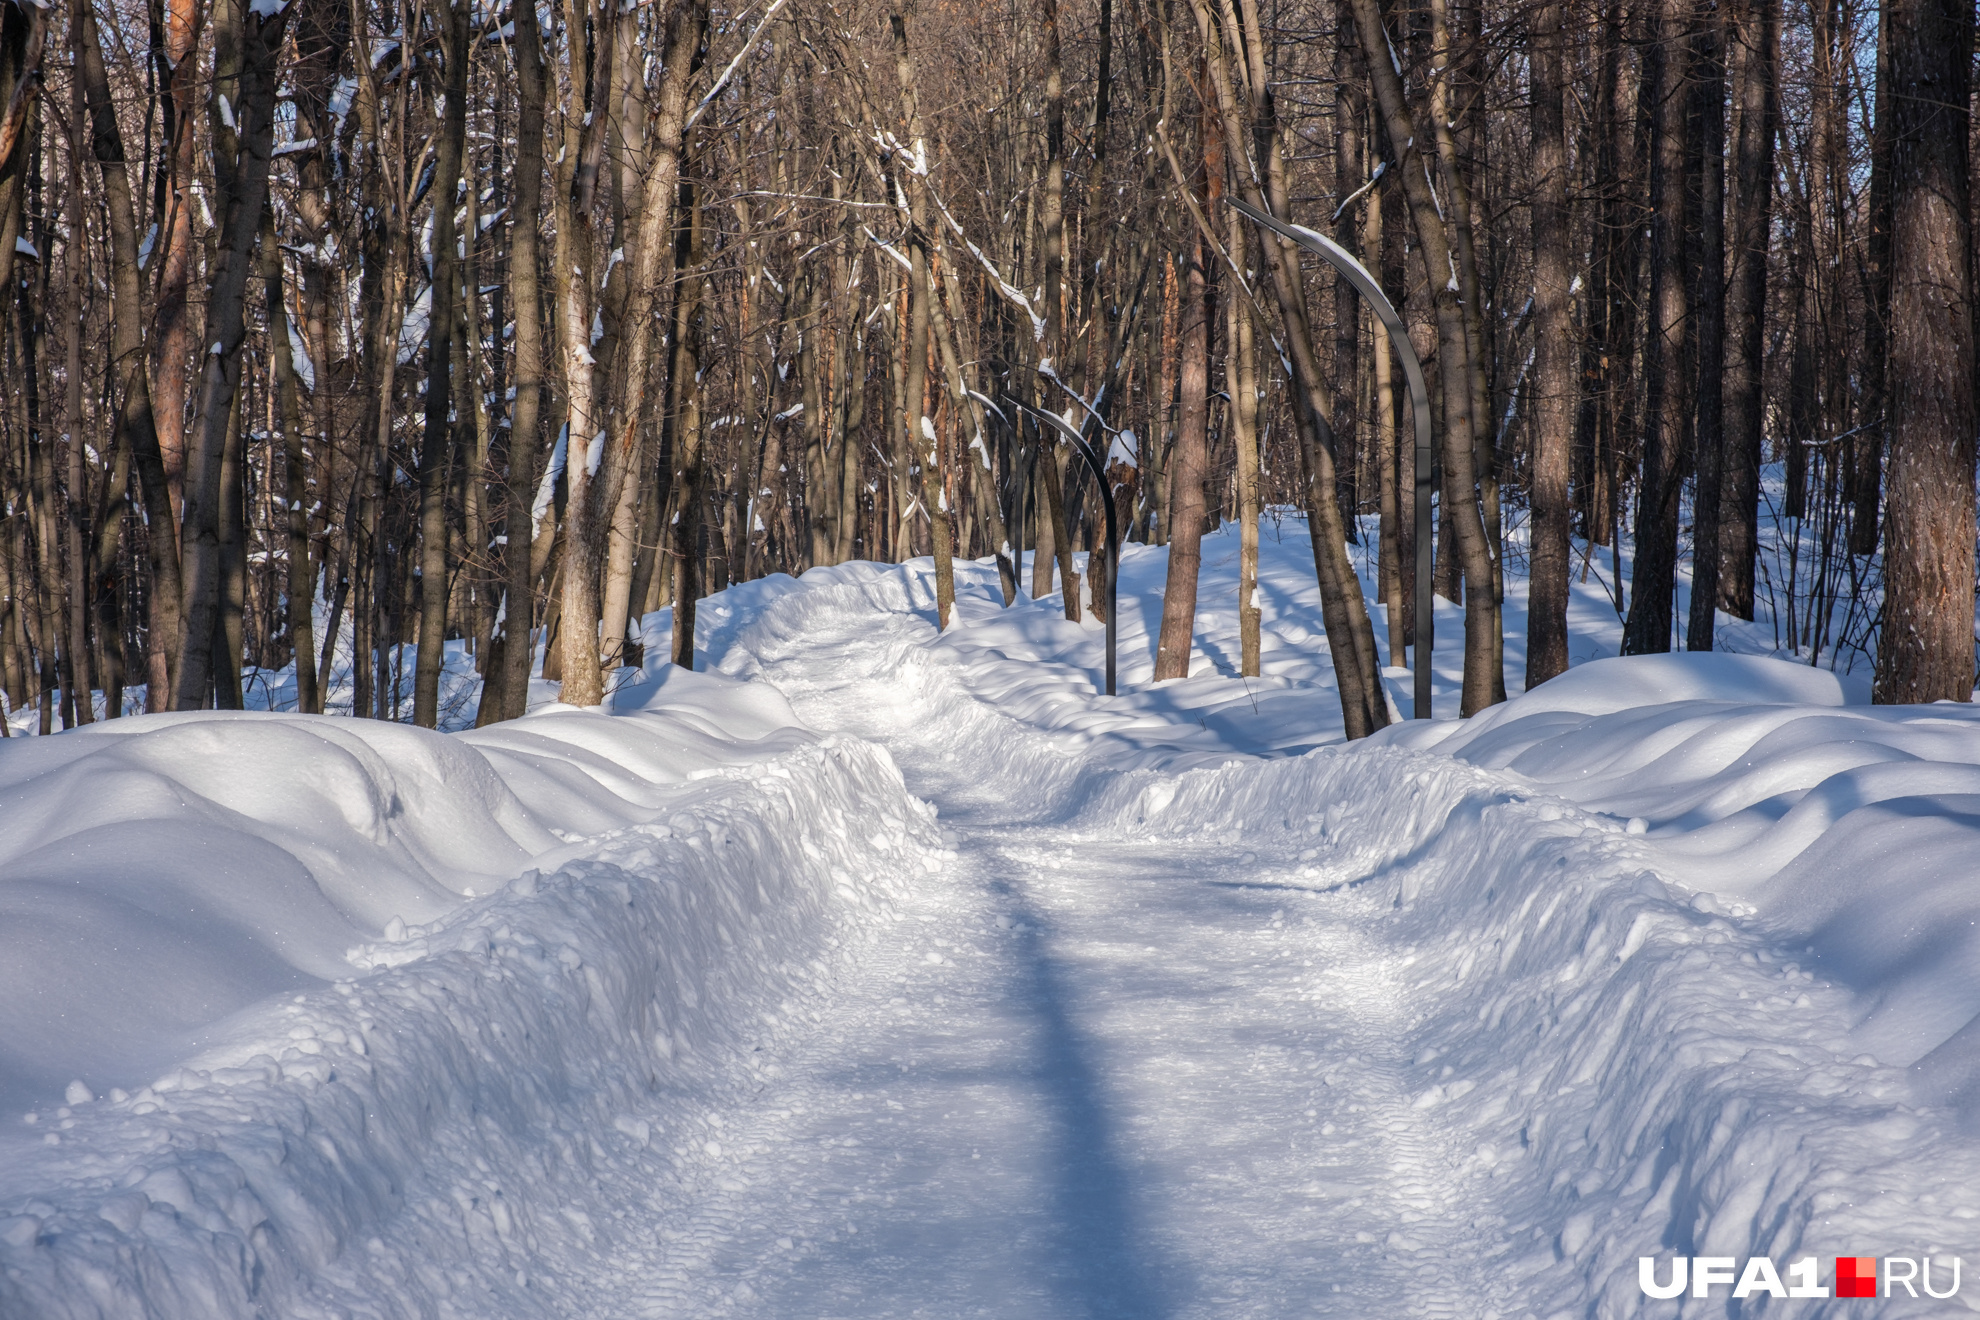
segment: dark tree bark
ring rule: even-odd
[[[1879,23],[1876,86],[1871,144],[1871,180],[1866,238],[1865,301],[1861,402],[1867,428],[1855,438],[1850,551],[1867,557],[1875,552],[1878,540],[1883,451],[1887,434],[1889,326],[1891,307],[1892,149],[1893,145],[1890,52],[1891,24]]]
[[[219,671],[213,649],[220,630],[225,549],[222,543],[225,493],[222,481],[242,367],[247,292],[267,194],[273,137],[277,66],[289,9],[264,18],[248,11],[242,0],[227,0],[216,20],[216,97],[231,94],[231,114],[239,130],[226,126],[215,109],[214,158],[224,213],[209,290],[198,424],[190,456],[181,539],[183,616],[174,709],[200,709]]]
[[[1042,266],[1046,327],[1041,353],[1055,374],[1063,371],[1067,338],[1063,322],[1064,252],[1065,115],[1058,0],[1037,0],[1039,28],[1046,66],[1044,86],[1046,150],[1042,214]],[[1051,550],[1057,562],[1067,620],[1080,620],[1080,579],[1073,560],[1074,548],[1066,514],[1060,455],[1062,442],[1054,432],[1041,429],[1037,464],[1043,487],[1042,513],[1051,521]],[[1036,402],[1055,413],[1065,406],[1055,391],[1041,385]],[[919,408],[919,397],[910,395],[908,408]]]
[[[1695,380],[1691,368],[1690,306],[1691,260],[1685,222],[1688,98],[1693,10],[1691,0],[1660,0],[1655,40],[1646,51],[1645,94],[1652,123],[1650,187],[1650,320],[1643,348],[1646,395],[1631,602],[1622,645],[1623,654],[1668,652],[1671,648],[1679,508],[1683,484],[1686,433],[1692,420]]]
[[[541,567],[533,554],[537,537],[533,509],[539,472],[541,406],[545,384],[542,292],[539,243],[544,155],[545,73],[534,7],[517,8],[514,45],[518,87],[516,142],[516,183],[508,282],[515,306],[515,401],[511,414],[506,499],[502,622],[476,718],[479,727],[526,713],[529,678],[534,658],[534,587]],[[546,550],[551,534],[543,535]]]
[[[307,465],[301,423],[301,409],[290,337],[290,326],[284,302],[282,254],[278,246],[272,209],[264,209],[260,259],[274,390],[277,394],[276,416],[279,424],[284,473],[283,503],[286,510],[286,561],[285,588],[288,636],[294,662],[298,713],[321,713],[321,696],[318,690],[313,637],[314,577],[311,566],[307,496]]]
[[[1334,240],[1349,252],[1359,246],[1354,208],[1342,206],[1343,200],[1357,192],[1371,167],[1364,138],[1367,119],[1366,90],[1355,40],[1352,7],[1346,0],[1337,0],[1333,8],[1335,31],[1334,197],[1337,210],[1332,227]],[[1354,519],[1366,498],[1359,489],[1360,456],[1374,431],[1358,426],[1357,405],[1362,353],[1360,340],[1361,300],[1346,279],[1331,280],[1334,327],[1332,424],[1335,436],[1345,442],[1340,464],[1340,499],[1350,538],[1356,533]]]
[[[1880,704],[1970,700],[1974,685],[1975,413],[1974,340],[1969,163],[1969,71],[1974,35],[1974,8],[1957,0],[1892,0],[1883,13],[1891,28],[1892,158],[1891,309],[1889,327],[1889,463],[1885,537],[1885,604],[1873,696]]]
[[[1738,44],[1738,131],[1734,149],[1733,226],[1725,319],[1723,472],[1719,508],[1719,563],[1716,594],[1719,607],[1742,619],[1752,620],[1758,547],[1759,486],[1765,409],[1763,359],[1774,179],[1774,152],[1778,122],[1779,0],[1738,0],[1731,14],[1731,39]]]
[[[1696,386],[1694,540],[1692,592],[1685,646],[1694,651],[1712,651],[1718,591],[1725,436],[1723,374],[1714,368],[1724,360],[1725,316],[1725,244],[1724,221],[1725,163],[1725,23],[1719,10],[1708,7],[1702,20],[1695,85],[1699,222],[1696,259],[1696,359],[1700,365]]]
[[[1535,322],[1532,410],[1530,590],[1525,684],[1528,690],[1567,670],[1569,661],[1566,619],[1570,572],[1569,481],[1576,398],[1568,200],[1564,70],[1567,10],[1558,0],[1550,0],[1533,13],[1531,35],[1531,164],[1535,177],[1532,210]]]
[[[437,728],[440,678],[444,661],[450,579],[448,568],[448,493],[453,444],[453,342],[460,313],[456,210],[466,132],[468,27],[465,6],[452,0],[436,0],[432,15],[441,34],[442,86],[446,109],[439,129],[432,197],[432,262],[427,341],[427,384],[419,466],[420,586],[419,628],[415,670],[413,722],[420,727]],[[465,407],[478,406],[472,398],[461,401]]]
[[[1492,589],[1493,563],[1478,497],[1477,443],[1482,420],[1474,416],[1470,338],[1460,291],[1455,246],[1432,187],[1425,156],[1375,0],[1354,0],[1358,34],[1389,142],[1403,144],[1399,163],[1405,200],[1418,241],[1417,252],[1436,318],[1438,378],[1442,405],[1442,462],[1453,536],[1466,580],[1479,588],[1466,593],[1465,655],[1461,713],[1467,717],[1494,703],[1498,686],[1497,606]],[[1461,492],[1461,499],[1450,500],[1447,492]]]
[[[707,500],[707,484],[700,393],[686,383],[700,378],[703,340],[701,303],[706,282],[700,268],[702,245],[696,183],[685,170],[679,184],[677,268],[689,273],[677,297],[675,316],[676,339],[673,374],[682,384],[676,395],[680,407],[674,422],[676,464],[672,483],[678,492],[678,516],[673,528],[674,584],[674,615],[671,661],[680,668],[694,669],[696,608],[705,580],[703,548]]]
[[[904,369],[904,385],[910,433],[907,438],[908,451],[921,456],[923,499],[931,524],[931,539],[935,564],[938,631],[947,628],[954,600],[951,512],[948,493],[948,468],[934,423],[928,411],[931,317],[935,292],[930,210],[923,178],[905,161],[896,163],[905,176],[910,267],[909,322]],[[890,19],[902,111],[912,150],[925,157],[927,141],[920,113],[904,18],[898,11]],[[1063,549],[1068,587],[1068,617],[1077,617],[1078,605],[1070,563],[1070,544]],[[1056,69],[1056,7],[1048,7],[1050,40]],[[1055,241],[1048,221],[1048,248]],[[1053,334],[1048,353],[1061,341]],[[1048,256],[1048,270],[1056,271],[1056,263]]]
[[[137,220],[124,145],[116,117],[93,10],[85,0],[71,6],[78,47],[78,73],[82,80],[91,123],[91,145],[101,178],[111,247],[112,369],[119,386],[116,423],[121,445],[127,446],[136,466],[146,517],[151,599],[148,635],[147,710],[170,709],[173,648],[180,628],[179,567],[176,520],[154,418],[144,337]]]

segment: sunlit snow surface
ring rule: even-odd
[[[1136,548],[1123,566],[1122,696],[1099,697],[1100,630],[1064,623],[1053,601],[1002,611],[988,565],[959,565],[958,624],[937,637],[928,566],[853,566],[746,584],[702,604],[698,641],[708,675],[622,673],[609,715],[555,708],[474,735],[277,716],[158,717],[0,748],[0,1316],[1445,1316],[1676,1315],[1637,1290],[1638,1255],[1962,1254],[1980,1270],[1980,947],[1980,733],[1967,707],[1870,708],[1826,671],[1733,655],[1598,661],[1469,723],[1406,724],[1344,748],[1303,527],[1266,535],[1264,678],[1235,678],[1235,538],[1209,540],[1197,678],[1149,686],[1163,552]],[[1614,616],[1578,594],[1576,657],[1613,651]],[[1440,701],[1456,699],[1458,614],[1443,608]],[[1839,1314],[1927,1314],[1901,1297]],[[648,621],[649,654],[665,654],[666,614]]]

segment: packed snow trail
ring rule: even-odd
[[[978,726],[911,695],[898,666],[927,630],[919,616],[846,610],[832,636],[807,631],[800,646],[764,667],[809,723],[886,745],[914,793],[936,804],[954,859],[903,898],[881,948],[846,982],[803,1047],[714,1139],[735,1161],[615,1263],[627,1292],[599,1299],[595,1312],[655,1315],[1122,1317],[1481,1314],[1461,1299],[1457,1270],[1482,1256],[1456,1150],[1411,1094],[1402,1042],[1410,1025],[1393,951],[1261,875],[1255,857],[1230,847],[1083,841],[1068,828],[1065,780],[1026,783],[972,752]],[[1352,893],[1325,901],[1338,910],[1369,906]]]

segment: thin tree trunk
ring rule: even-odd
[[[313,630],[314,575],[311,567],[307,493],[307,463],[301,429],[301,407],[290,341],[291,327],[284,304],[282,255],[277,243],[273,209],[265,209],[260,254],[273,383],[279,401],[274,413],[280,425],[285,476],[284,499],[287,540],[285,591],[287,599],[287,625],[294,664],[298,713],[321,713],[321,697],[317,684]]]
[[[573,392],[571,455],[578,457],[581,434],[600,446],[599,460],[570,463],[565,533],[563,700],[569,704],[598,705],[603,697],[599,626],[602,610],[601,578],[609,548],[609,531],[627,475],[641,464],[651,404],[650,369],[659,348],[660,300],[671,272],[677,195],[682,193],[684,137],[690,127],[686,101],[688,83],[700,69],[708,23],[707,0],[688,0],[669,11],[656,104],[639,116],[621,116],[630,173],[644,173],[632,241],[626,248],[627,276],[623,323],[632,329],[609,396],[597,398],[597,387],[587,380],[582,411]],[[568,378],[579,371],[591,323],[588,314],[579,325],[572,309],[563,321]],[[601,150],[602,114],[566,130],[567,143],[581,132],[586,150]],[[594,175],[573,180],[582,195],[572,209],[573,217],[587,213]],[[604,87],[613,64],[609,40],[601,40],[598,85]],[[628,89],[626,98],[639,101],[644,93]],[[601,21],[600,33],[619,27]],[[698,502],[704,494],[699,484],[692,488]]]
[[[511,415],[505,514],[504,593],[498,644],[501,648],[499,664],[492,664],[476,718],[478,727],[519,716],[526,712],[529,679],[534,659],[535,584],[542,567],[536,560],[537,519],[534,513],[538,479],[541,404],[544,387],[543,307],[539,251],[545,105],[545,76],[534,7],[525,6],[516,10],[513,51],[517,75],[516,186],[509,255],[508,286],[515,303],[515,400]]]
[[[1261,659],[1261,615],[1258,578],[1259,565],[1260,468],[1258,423],[1259,403],[1252,305],[1239,289],[1231,287],[1225,298],[1228,323],[1226,340],[1230,353],[1226,379],[1233,402],[1231,411],[1235,452],[1240,551],[1237,606],[1240,626],[1240,674],[1245,677],[1259,676]],[[1245,267],[1245,221],[1234,211],[1231,216],[1229,250],[1240,271]]]
[[[1206,267],[1209,255],[1200,233],[1192,244],[1184,276],[1180,337],[1180,408],[1176,442],[1169,467],[1169,500],[1164,516],[1169,530],[1167,571],[1154,676],[1155,681],[1189,676],[1205,510],[1203,490],[1207,456],[1210,330],[1215,303],[1215,283]]]
[[[592,33],[589,70],[573,69],[573,79],[589,89],[590,99],[563,108],[559,160],[554,181],[556,326],[568,425],[561,615],[561,701],[572,706],[595,707],[603,701],[597,626],[599,617],[598,576],[589,566],[594,548],[603,551],[604,537],[595,522],[611,510],[594,510],[592,491],[607,444],[600,372],[592,351],[599,259],[593,221],[608,123],[615,110],[613,39],[619,28],[598,0],[591,0],[587,25]]]
[[[459,264],[455,215],[466,133],[468,28],[466,9],[454,0],[434,0],[432,18],[441,38],[445,111],[439,129],[431,205],[432,278],[427,329],[427,385],[419,464],[420,610],[415,672],[413,723],[422,728],[438,727],[439,686],[445,655],[450,577],[448,569],[448,489],[454,438],[453,345],[459,315]],[[465,399],[462,406],[477,407],[475,399]]]
[[[1371,307],[1365,317],[1369,325],[1372,361],[1373,440],[1376,449],[1380,527],[1378,549],[1379,590],[1386,614],[1390,666],[1404,665],[1411,627],[1405,581],[1407,511],[1403,501],[1404,483],[1397,422],[1397,403],[1394,386],[1395,349]],[[1361,246],[1364,263],[1373,271],[1386,273],[1385,250],[1384,185],[1371,188],[1362,225]]]
[[[193,265],[193,189],[198,186],[195,131],[196,83],[201,73],[197,50],[202,25],[199,0],[163,0],[162,49],[156,52],[159,102],[164,111],[166,195],[156,244],[161,270],[155,304],[153,328],[155,423],[171,501],[174,526],[182,520],[187,449],[186,419],[192,334],[188,304]]]
[[[682,236],[680,268],[692,272],[678,295],[673,378],[681,383],[676,395],[680,410],[674,422],[676,463],[673,485],[678,494],[673,546],[675,575],[672,662],[683,669],[694,669],[696,605],[704,587],[703,544],[707,496],[700,392],[688,384],[700,379],[703,344],[701,303],[707,282],[701,272],[701,241],[699,213],[693,182],[684,178],[679,186]]]
[[[1733,229],[1727,298],[1724,382],[1724,462],[1720,498],[1717,606],[1742,619],[1752,620],[1758,548],[1759,483],[1765,406],[1763,360],[1778,107],[1778,0],[1740,0],[1732,12],[1735,39],[1741,46],[1737,95],[1741,112],[1734,147]],[[1873,172],[1871,271],[1888,270],[1888,166]],[[1881,328],[1885,311],[1873,305],[1867,315],[1866,349],[1875,343],[1877,355],[1865,363],[1866,405],[1881,407],[1883,372]],[[1876,195],[1881,173],[1885,202],[1881,210]],[[1883,78],[1879,78],[1879,104],[1883,105]]]
[[[1878,23],[1873,127],[1871,131],[1871,179],[1867,220],[1861,402],[1867,428],[1855,438],[1854,496],[1849,545],[1852,555],[1874,555],[1878,543],[1883,454],[1888,433],[1888,378],[1892,276],[1892,189],[1893,149],[1890,50],[1891,23]],[[1774,67],[1778,23],[1770,0],[1752,0],[1765,14],[1763,39],[1768,42],[1767,82],[1761,90],[1768,100],[1767,175],[1772,176],[1773,118],[1777,115]],[[1751,582],[1747,588],[1747,611],[1742,617],[1751,617]],[[1755,329],[1756,368],[1759,331]],[[1771,189],[1761,205],[1771,202]],[[1765,279],[1763,260],[1759,280]]]
[[[64,246],[65,280],[70,301],[64,329],[65,417],[64,525],[68,619],[65,646],[78,723],[94,722],[93,679],[86,584],[95,577],[85,553],[87,493],[83,452],[83,340],[85,329],[81,294],[87,286],[82,260],[83,210],[81,159],[85,104],[81,80],[71,79],[65,223],[71,240]]]
[[[1713,368],[1724,362],[1725,316],[1725,22],[1719,10],[1708,7],[1702,18],[1695,89],[1700,222],[1696,257],[1696,361],[1701,364],[1696,385],[1694,540],[1692,593],[1686,637],[1687,650],[1713,650],[1720,562],[1721,516],[1725,466],[1724,375]]]
[[[1042,229],[1042,270],[1046,326],[1039,373],[1063,373],[1067,339],[1064,323],[1064,190],[1065,166],[1063,71],[1061,59],[1058,0],[1036,0],[1045,66],[1044,94],[1047,153],[1043,184]],[[1067,524],[1059,452],[1062,443],[1054,431],[1040,430],[1038,462],[1044,490],[1044,510],[1051,522],[1051,548],[1057,561],[1066,619],[1080,620],[1080,578],[1075,566],[1071,529]],[[1054,412],[1065,406],[1056,389],[1041,389],[1042,406]]]

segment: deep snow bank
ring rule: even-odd
[[[1980,1097],[1980,709],[1953,703],[1906,707],[1847,706],[1833,674],[1776,660],[1725,656],[1671,656],[1600,662],[1578,670],[1453,732],[1398,730],[1391,742],[1433,746],[1471,764],[1499,770],[1647,832],[1646,848],[1662,870],[1688,886],[1735,898],[1756,910],[1756,924],[1806,965],[1857,994],[1856,1046],[1886,1063],[1917,1066],[1926,1093],[1971,1107]]]
[[[610,1237],[610,1218],[705,1144],[661,1120],[655,1096],[746,1071],[751,1042],[785,1029],[826,979],[847,916],[886,903],[905,867],[932,863],[931,811],[908,796],[884,751],[803,731],[773,691],[708,676],[665,674],[619,696],[622,717],[562,709],[462,738],[358,721],[228,716],[157,717],[9,747],[0,758],[1,975],[13,978],[0,1022],[11,1115],[0,1125],[0,1316],[169,1316],[530,1313],[529,1261],[581,1262]],[[740,1053],[741,1069],[704,1065]]]

